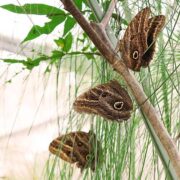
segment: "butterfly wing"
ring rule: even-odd
[[[90,113],[97,114],[98,114],[98,112],[96,108],[94,107],[98,107],[99,101],[99,96],[101,95],[102,91],[101,89],[97,88],[93,88],[79,96],[77,98],[73,104],[73,106],[74,110],[80,113],[84,112],[85,113],[92,114]]]
[[[129,119],[130,115],[130,111],[132,110],[132,102],[130,97],[125,89],[121,87],[119,83],[118,82],[114,80],[115,81],[111,81],[108,83],[99,85],[91,89],[78,97],[77,98],[74,103],[73,106],[76,111],[80,113],[90,113],[99,115],[107,119],[113,120],[121,122],[121,121]]]
[[[63,135],[55,139],[50,143],[49,147],[49,151],[53,154],[58,156],[65,161],[70,162],[68,163],[73,163],[77,162],[77,158],[75,157],[73,152],[73,148],[75,133],[71,133],[69,134]]]
[[[161,15],[157,16],[154,17],[149,19],[150,12],[150,8],[145,8],[139,12],[133,19],[130,23],[126,31],[125,32],[123,39],[120,44],[120,50],[122,53],[122,57],[128,68],[129,68],[135,71],[139,71],[141,67],[147,67],[152,59],[155,51],[155,42],[159,33],[162,29],[165,23],[165,16]]]
[[[147,43],[148,47],[144,53],[143,57],[142,58],[142,65],[143,67],[147,67],[152,59],[155,51],[155,43],[158,36],[164,26],[165,22],[165,16],[161,15],[160,15],[149,19],[148,22],[148,26]]]
[[[94,145],[93,143],[97,141],[99,143],[96,139],[96,135],[95,134],[91,132],[87,133],[82,131],[78,131],[76,132],[72,132],[61,136],[55,139],[51,142],[49,146],[49,150],[52,154],[56,155],[65,161],[71,163],[71,164],[76,163],[77,167],[81,168],[83,170],[84,168],[91,167],[92,170],[96,169],[95,168],[95,155],[93,149]],[[88,159],[89,156],[93,157],[90,159]],[[96,156],[96,160],[97,159],[98,153]],[[99,146],[96,147],[99,148]]]
[[[136,71],[139,71],[141,66],[141,58],[143,54],[143,53],[147,48],[147,43],[145,39],[146,39],[147,35],[148,21],[150,13],[150,8],[145,8],[139,12],[132,20],[128,26],[125,32],[123,39],[120,44],[120,49],[122,56],[122,58],[127,66],[129,68]],[[136,57],[134,57],[134,53],[136,53]]]

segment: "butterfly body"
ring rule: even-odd
[[[95,134],[90,131],[91,132],[87,133],[82,131],[78,131],[74,132],[68,133],[57,138],[52,141],[49,146],[49,150],[52,154],[56,155],[65,161],[70,163],[72,164],[76,163],[77,167],[81,168],[82,170],[89,167],[93,170],[95,169],[95,162],[96,164],[95,158],[97,161],[98,156],[95,152],[95,144],[97,144],[98,151],[99,149],[99,143],[96,139],[96,138]]]
[[[93,88],[79,96],[75,101],[73,105],[75,110],[78,112],[83,113],[97,114],[107,119],[114,121],[123,122],[121,121],[125,120],[129,119],[131,115],[130,111],[131,111],[133,107],[131,99],[126,90],[120,86],[120,84],[115,80],[113,80],[108,83],[99,85]]]
[[[121,51],[122,57],[122,58],[127,66],[129,68],[135,71],[140,71],[141,66],[142,67],[147,67],[152,59],[155,51],[155,43],[158,35],[161,31],[165,23],[165,16],[161,15],[152,17],[153,18],[149,18],[150,14],[150,8],[145,8],[136,15],[130,23],[127,28],[125,32],[124,36],[122,40],[120,40],[119,50]]]

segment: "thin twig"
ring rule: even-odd
[[[108,24],[108,22],[109,22],[112,15],[114,9],[117,2],[117,0],[112,0],[110,3],[110,4],[106,13],[101,22],[103,30],[104,29],[105,29]]]
[[[180,178],[180,157],[177,149],[174,142],[163,125],[161,120],[160,119],[156,110],[152,105],[149,100],[147,102],[147,97],[144,92],[138,81],[136,79],[134,75],[130,72],[129,71],[125,65],[116,53],[104,43],[103,42],[97,32],[93,30],[91,26],[86,20],[81,13],[76,7],[72,1],[73,0],[61,0],[61,1],[64,5],[65,9],[70,12],[79,24],[87,34],[98,49],[101,53],[117,72],[123,77],[135,98],[143,113],[147,118],[149,121],[155,132],[155,133],[164,147],[166,151],[165,153],[168,155],[171,162],[176,172],[177,177]]]

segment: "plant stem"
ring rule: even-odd
[[[117,0],[112,0],[110,3],[109,7],[106,13],[101,22],[101,23],[104,29],[105,27],[106,29],[106,25],[107,26],[112,14],[116,4]]]

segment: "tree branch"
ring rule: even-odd
[[[110,4],[106,13],[101,22],[102,25],[104,29],[105,29],[108,24],[109,21],[111,17],[116,4],[117,0],[112,0],[110,3]]]
[[[118,73],[123,77],[135,98],[143,113],[147,118],[148,119],[150,124],[153,128],[155,132],[155,133],[164,147],[166,151],[165,153],[167,154],[171,162],[170,163],[174,168],[176,172],[177,177],[180,178],[180,157],[173,141],[165,128],[161,122],[162,122],[158,116],[156,110],[152,105],[145,94],[137,80],[136,80],[134,76],[127,68],[123,62],[115,52],[107,44],[103,42],[98,34],[86,20],[79,11],[71,0],[61,0],[61,1],[64,5],[65,9],[70,12],[79,24],[87,34],[98,49],[100,52]]]

